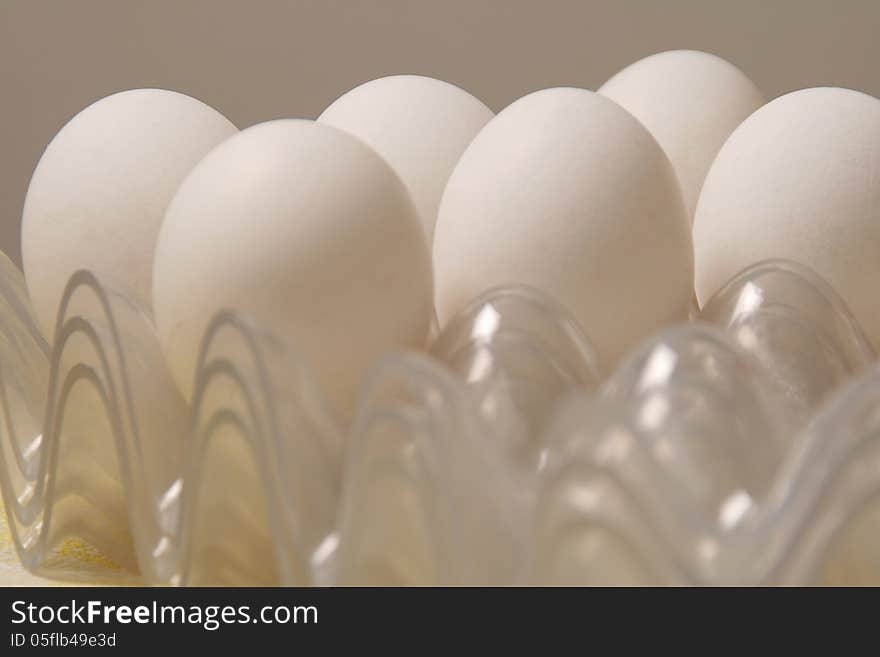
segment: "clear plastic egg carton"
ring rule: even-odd
[[[880,584],[880,376],[873,351],[837,295],[812,273],[788,262],[764,262],[735,277],[694,319],[651,337],[605,377],[585,336],[563,308],[537,291],[519,287],[493,290],[478,299],[437,336],[429,354],[393,353],[376,363],[367,378],[349,431],[340,429],[293,347],[232,312],[217,315],[204,337],[190,405],[172,382],[149,317],[82,271],[67,286],[51,350],[36,329],[20,272],[8,260],[0,263],[0,393],[2,416],[0,482],[13,539],[25,567],[38,573],[82,581],[191,585],[814,584]],[[101,558],[71,560],[70,544]]]

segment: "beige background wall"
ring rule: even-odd
[[[0,249],[18,261],[21,208],[29,177],[46,143],[70,116],[97,98],[125,88],[152,86],[168,88],[195,95],[224,113],[240,127],[280,116],[314,117],[338,95],[362,81],[394,73],[418,73],[442,78],[468,89],[496,110],[527,92],[548,86],[571,85],[594,88],[623,66],[647,54],[676,47],[709,50],[736,63],[771,97],[800,87],[830,84],[853,87],[880,96],[880,0],[819,1],[807,0],[534,0],[528,3],[517,0],[140,0],[0,0]]]

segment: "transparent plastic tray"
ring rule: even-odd
[[[834,291],[804,268],[785,262],[763,263],[740,274],[713,298],[694,321],[654,335],[607,375],[600,371],[588,340],[566,310],[539,292],[521,286],[494,290],[480,297],[436,337],[429,354],[391,353],[368,373],[351,428],[338,426],[293,346],[231,311],[218,314],[203,337],[191,404],[186,403],[171,379],[149,317],[84,271],[67,285],[51,350],[36,328],[21,274],[10,262],[0,262],[0,485],[16,549],[25,567],[39,574],[80,581],[189,585],[430,584],[877,584],[880,578],[880,378],[870,346]]]

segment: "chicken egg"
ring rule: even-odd
[[[349,417],[364,370],[383,352],[399,347],[424,348],[432,312],[432,277],[429,250],[415,208],[404,185],[384,160],[363,142],[338,129],[310,121],[289,119],[258,124],[235,135],[210,152],[186,177],[169,206],[157,243],[153,284],[154,307],[159,337],[176,380],[185,395],[191,395],[200,342],[211,318],[221,310],[240,311],[289,344],[306,363],[341,419]]]
[[[47,338],[52,341],[59,302],[71,274],[86,268],[150,314],[154,245],[167,207],[183,178],[208,151],[238,130],[233,124],[210,106],[186,95],[159,89],[138,89],[112,94],[83,109],[64,126],[47,147],[35,169],[26,195],[22,223],[23,269],[36,316]]]
[[[428,77],[412,75],[400,75],[382,78],[365,83],[342,95],[321,114],[318,121],[344,130],[360,138],[382,155],[406,184],[417,208],[428,240],[432,239],[440,199],[450,174],[465,148],[493,114],[480,100],[454,85]]]
[[[615,101],[635,116],[655,137],[672,162],[681,185],[688,216],[692,219],[697,200],[706,174],[718,151],[732,131],[747,117],[766,102],[758,88],[734,65],[712,54],[688,50],[677,50],[655,54],[640,60],[623,69],[602,85],[597,92]]]
[[[781,258],[796,261],[813,269],[836,289],[861,324],[875,348],[880,348],[880,298],[876,292],[880,283],[880,99],[848,89],[826,87],[801,90],[781,96],[755,112],[738,127],[722,147],[707,176],[698,202],[693,229],[696,267],[696,294],[701,305],[731,277],[750,265],[766,259]]]
[[[657,142],[633,116],[611,100],[593,92],[572,88],[554,88],[533,93],[514,102],[489,122],[467,148],[451,175],[441,202],[433,247],[436,282],[435,301],[441,325],[481,292],[499,285],[522,283],[545,291],[569,308],[582,325],[606,367],[612,366],[634,343],[666,324],[687,318],[693,287],[693,258],[690,225],[673,168]]]

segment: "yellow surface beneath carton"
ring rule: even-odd
[[[4,509],[0,508],[0,573],[0,587],[19,586],[60,586],[85,585],[94,579],[95,573],[103,573],[111,577],[120,571],[118,566],[83,542],[70,538],[60,546],[52,558],[52,567],[66,573],[65,579],[52,579],[33,574],[23,567],[16,552]],[[78,570],[88,574],[81,578],[75,577]],[[125,581],[129,585],[137,582]]]

